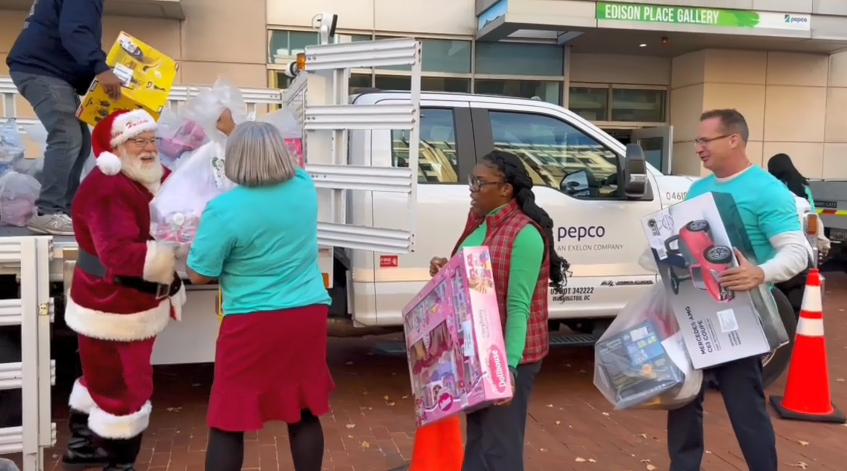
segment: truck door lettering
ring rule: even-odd
[[[571,226],[569,227],[558,227],[557,232],[557,240],[560,241],[566,238],[575,239],[579,241],[585,238],[601,238],[605,236],[606,230],[604,226]]]

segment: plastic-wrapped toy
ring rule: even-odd
[[[216,153],[203,151],[202,147],[185,159],[168,177],[162,185],[150,204],[151,234],[156,240],[170,242],[177,244],[190,244],[194,238],[202,212],[209,201],[224,191],[216,182],[211,161]],[[214,145],[216,143],[206,143],[204,147]]]
[[[632,301],[625,306],[595,345],[595,361],[594,384],[616,409],[639,408],[671,410],[687,404],[699,394],[703,380],[702,371],[694,369],[684,346],[677,322],[662,284],[656,284],[647,295]]]
[[[33,216],[35,211],[35,202],[39,194],[41,186],[34,177],[11,170],[8,170],[0,176],[0,221],[6,224],[24,227]]]
[[[20,125],[24,130],[25,137],[31,142],[37,145],[40,152],[40,156],[36,158],[27,158],[25,154],[21,154],[21,158],[14,160],[11,164],[11,169],[17,172],[25,174],[33,177],[40,182],[44,164],[44,154],[47,144],[47,131],[40,121],[33,121],[33,122]]]
[[[403,310],[405,335],[418,427],[461,411],[466,412],[490,405],[494,401],[510,398],[512,394],[511,376],[508,368],[496,294],[494,289],[488,249],[484,247],[464,248],[455,255]]]
[[[258,120],[272,124],[280,130],[289,153],[295,160],[297,165],[302,168],[305,164],[305,160],[302,135],[302,129],[298,124],[295,116],[287,109],[284,108],[268,114]]]
[[[21,134],[18,129],[17,121],[13,119],[7,119],[0,127],[0,173],[5,171],[16,161],[23,158],[26,146]]]
[[[159,140],[158,147],[160,162],[169,169],[174,170],[180,160],[185,154],[196,150],[208,141],[206,133],[201,126],[191,119],[176,114],[169,109],[165,109],[158,120],[157,136]]]

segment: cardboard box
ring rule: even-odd
[[[711,192],[679,203],[643,218],[643,226],[681,330],[686,347],[695,368],[700,369],[755,355],[762,355],[788,342],[788,336],[768,287],[764,286],[748,292],[733,292],[721,288],[718,282],[719,275],[728,268],[738,266],[732,247],[739,249],[748,259],[755,260],[752,246],[733,198],[730,194]]]
[[[510,398],[512,394],[511,376],[508,369],[499,312],[488,249],[483,247],[461,249],[403,310],[404,326],[411,380],[418,427],[462,411],[468,411],[486,406],[497,400]]]
[[[118,77],[123,81],[122,96],[118,101],[112,101],[95,79],[81,102],[76,114],[80,120],[92,126],[116,109],[144,109],[157,120],[166,105],[179,66],[174,60],[126,33],[122,31],[107,56],[107,63]]]

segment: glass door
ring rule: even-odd
[[[644,152],[645,160],[659,170],[664,174],[670,174],[671,168],[673,137],[673,131],[672,126],[660,126],[662,127],[643,128],[633,130],[631,136],[631,142],[640,145]]]

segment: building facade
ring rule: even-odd
[[[412,35],[423,42],[424,90],[496,94],[539,99],[566,106],[623,141],[640,142],[654,162],[666,172],[689,174],[702,173],[693,142],[698,115],[708,108],[734,107],[746,115],[751,129],[749,155],[758,164],[778,152],[789,154],[807,177],[847,178],[847,51],[847,10],[846,0],[653,0],[648,4],[629,1],[603,2],[584,0],[336,0],[105,0],[104,44],[107,48],[122,29],[180,61],[179,84],[209,85],[221,74],[246,87],[284,87],[289,83],[282,70],[298,52],[318,41],[312,25],[317,12],[339,14],[337,42]],[[32,0],[5,0],[0,5],[0,75],[6,75],[5,57],[23,22]],[[409,71],[401,69],[352,71],[352,86],[400,90],[409,86]],[[17,97],[17,113],[30,117],[32,111]]]

